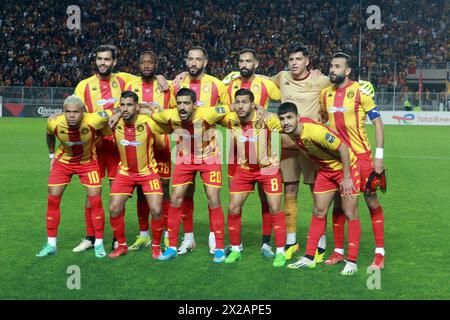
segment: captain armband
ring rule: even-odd
[[[379,110],[379,109],[380,108],[376,107],[374,108],[367,113],[368,116],[371,121],[372,121],[381,116]]]

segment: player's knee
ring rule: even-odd
[[[110,203],[109,206],[109,210],[111,217],[115,218],[119,216],[121,214],[122,210],[122,207],[121,209],[120,205],[114,203]]]
[[[319,217],[325,217],[327,212],[327,209],[329,208],[322,206],[314,205],[313,210],[313,215]]]
[[[281,207],[280,204],[275,204],[277,205],[269,205],[269,211],[272,215],[276,215],[277,214],[281,211]]]
[[[220,206],[221,205],[220,198],[219,196],[210,196],[212,197],[208,197],[208,206],[211,208],[216,208]]]
[[[297,194],[298,192],[299,186],[299,182],[290,182],[288,183],[284,183],[284,189],[285,193],[293,194]]]
[[[242,209],[241,206],[238,205],[234,203],[230,203],[228,210],[228,213],[232,215],[236,215],[240,213]]]
[[[161,208],[157,208],[151,207],[150,209],[150,213],[153,219],[157,219],[158,220],[162,217],[162,213]]]
[[[380,205],[378,198],[376,194],[372,194],[370,195],[365,195],[365,200],[369,209],[375,209],[379,207]]]

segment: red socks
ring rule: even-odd
[[[216,243],[216,249],[224,249],[224,215],[222,209],[222,207],[218,207],[213,209],[209,208],[210,224],[210,230],[214,231]]]
[[[148,231],[149,229],[149,207],[147,202],[145,198],[141,199],[137,199],[137,211],[140,229],[140,231]]]
[[[168,220],[168,213],[170,205],[170,200],[163,200],[162,205],[162,213],[164,222],[164,226],[165,230],[167,230]]]
[[[156,219],[152,217],[151,226],[152,233],[153,239],[153,245],[157,246],[160,245],[161,241],[161,239],[164,227],[164,221],[163,217],[157,220]]]
[[[326,218],[324,217],[318,217],[313,215],[309,230],[307,243],[306,250],[306,255],[314,257],[318,244],[319,241],[321,237],[324,233],[326,225]]]
[[[94,226],[92,222],[91,214],[92,208],[85,207],[85,218],[86,232],[86,236],[89,237],[95,237],[95,231]]]
[[[179,228],[181,220],[181,208],[177,207],[173,207],[170,205],[168,213],[168,228],[167,228],[169,235],[169,243],[170,247],[177,247],[178,240],[178,236]]]
[[[342,209],[334,208],[333,209],[333,217],[332,215],[333,229],[334,243],[335,249],[344,249],[345,241],[345,225],[346,217]]]
[[[124,209],[121,214],[118,217],[114,218],[110,215],[110,221],[114,236],[120,245],[126,243],[125,232]]]
[[[193,231],[193,216],[194,206],[193,197],[185,197],[183,200],[182,208],[183,214],[182,213],[183,225],[184,233],[192,233]]]
[[[240,213],[238,214],[228,214],[228,231],[230,240],[230,244],[233,246],[239,246],[241,243],[241,220],[242,214]]]
[[[263,201],[265,202],[262,202],[262,235],[265,236],[270,236],[272,232],[272,215],[270,214],[269,207],[267,201]]]
[[[361,227],[360,220],[358,219],[356,220],[348,221],[348,260],[350,260],[356,262],[358,254],[361,235]]]
[[[378,207],[374,209],[370,209],[371,218],[372,222],[372,226],[375,239],[376,247],[379,248],[383,248],[384,246],[384,216],[383,211],[381,206]]]
[[[91,223],[95,230],[95,238],[98,239],[103,239],[104,237],[104,229],[105,217],[103,208],[101,195],[95,195],[97,196],[92,196],[88,197],[88,201],[90,202],[92,208],[91,209]]]
[[[61,196],[58,196],[48,195],[48,204],[47,208],[46,217],[47,237],[57,237],[58,228],[60,221],[60,206]]]
[[[282,247],[284,247],[286,243],[286,228],[285,217],[282,211],[281,211],[272,217],[274,232],[274,241],[275,245],[277,248]]]

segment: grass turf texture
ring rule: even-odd
[[[363,231],[360,248],[359,273],[353,277],[344,277],[339,274],[344,265],[332,266],[318,265],[314,270],[294,270],[272,267],[272,261],[260,256],[261,224],[260,205],[256,194],[251,195],[244,208],[242,237],[244,245],[243,259],[232,265],[214,264],[208,252],[208,239],[209,227],[206,197],[198,177],[194,216],[197,250],[166,263],[152,260],[150,250],[132,252],[116,260],[95,258],[92,250],[76,254],[71,251],[84,235],[84,190],[76,177],[66,190],[61,205],[62,215],[59,233],[57,255],[41,259],[34,257],[45,242],[45,217],[49,163],[45,141],[45,121],[41,119],[0,118],[0,158],[2,166],[0,173],[0,211],[2,216],[0,235],[2,250],[0,258],[0,299],[438,299],[448,299],[450,295],[448,287],[448,244],[450,240],[448,212],[450,187],[448,182],[450,161],[449,127],[386,126],[385,165],[388,169],[388,193],[379,195],[384,207],[386,226],[386,267],[381,273],[381,290],[368,290],[367,281],[370,275],[365,272],[373,259],[374,243],[369,214],[361,198],[359,207]],[[297,235],[303,255],[311,216],[312,200],[306,187],[302,186],[298,202],[299,214]],[[128,244],[132,243],[138,233],[135,198],[128,200],[126,218]],[[81,290],[70,290],[66,288],[67,267],[75,264],[81,268]],[[227,182],[223,180],[222,201],[225,213],[229,198]],[[330,255],[332,246],[331,216],[328,220],[328,246],[326,257]],[[111,231],[107,215],[105,243],[110,253]],[[103,196],[105,210],[108,204],[107,187]],[[373,138],[373,128],[369,127],[369,136]]]

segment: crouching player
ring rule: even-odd
[[[116,239],[119,245],[108,257],[115,258],[128,253],[125,235],[124,211],[125,203],[132,194],[135,187],[141,186],[149,207],[152,218],[151,227],[153,239],[152,250],[152,257],[156,259],[161,255],[160,243],[164,225],[162,214],[162,199],[163,191],[154,156],[153,146],[156,134],[164,133],[163,128],[146,115],[139,115],[138,96],[133,91],[123,91],[120,98],[120,105],[122,112],[122,117],[116,125],[113,133],[120,155],[119,171],[111,187],[111,191],[109,208],[110,214],[110,222]]]
[[[253,192],[255,183],[262,184],[268,203],[269,211],[272,216],[276,250],[273,266],[282,268],[286,263],[284,248],[286,240],[286,228],[285,219],[281,207],[281,175],[279,167],[279,161],[272,149],[272,134],[281,131],[281,125],[275,114],[268,114],[267,124],[259,125],[258,115],[254,108],[254,95],[249,89],[239,89],[235,94],[234,112],[229,113],[223,120],[231,131],[236,144],[238,164],[230,188],[230,201],[228,217],[228,228],[232,249],[224,263],[234,263],[241,258],[241,222],[242,208],[250,192]],[[276,134],[276,137],[280,143],[280,137]]]
[[[320,165],[314,188],[314,204],[312,220],[309,231],[306,249],[306,255],[294,263],[288,265],[289,268],[314,268],[316,264],[314,258],[318,243],[326,228],[326,214],[336,192],[340,190],[342,201],[342,207],[348,221],[348,260],[341,274],[350,275],[357,272],[357,258],[361,233],[361,227],[357,209],[357,204],[360,187],[360,175],[355,154],[338,136],[325,126],[307,118],[300,117],[295,104],[287,102],[280,105],[278,115],[284,132],[290,136],[297,146]]]
[[[108,125],[108,120],[113,112],[108,110],[96,113],[85,113],[85,108],[83,103],[78,97],[73,95],[65,99],[63,107],[63,114],[54,119],[48,119],[47,132],[47,143],[50,155],[51,169],[48,181],[48,202],[46,218],[48,242],[36,256],[41,257],[55,254],[57,250],[56,242],[60,216],[60,201],[66,187],[74,174],[79,175],[81,182],[86,188],[89,203],[92,207],[92,222],[95,232],[95,240],[94,247],[95,256],[101,258],[107,256],[103,245],[104,227],[104,214],[101,196],[101,183],[95,146],[96,132]],[[56,137],[60,143],[55,157],[55,147]]]

